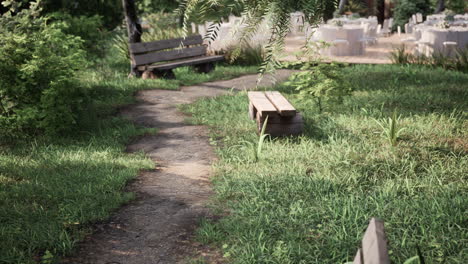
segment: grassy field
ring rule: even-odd
[[[352,96],[346,97],[342,105],[326,105],[321,115],[314,103],[300,98],[292,88],[277,86],[303,114],[305,122],[305,133],[302,137],[275,139],[266,141],[258,162],[254,161],[254,153],[258,138],[253,121],[249,120],[247,113],[248,100],[245,93],[203,100],[183,108],[190,113],[194,123],[209,125],[220,159],[215,166],[217,174],[213,183],[217,194],[213,207],[224,217],[217,221],[206,219],[198,231],[198,240],[218,246],[230,263],[344,263],[353,259],[370,217],[378,217],[384,220],[393,263],[402,263],[416,254],[419,246],[427,263],[465,263],[468,258],[468,119],[468,74],[410,66],[382,66],[355,66],[342,69],[342,73],[354,89]],[[404,128],[396,146],[392,146],[383,132],[388,127],[381,128],[378,123],[390,117],[395,109],[400,116],[397,126]]]
[[[176,89],[183,85],[188,85],[213,80],[232,78],[247,73],[256,73],[256,67],[218,66],[216,70],[209,74],[197,74],[187,68],[176,69],[177,80],[152,80],[128,79],[126,75],[127,65],[108,58],[82,74],[81,82],[88,87],[94,103],[89,109],[89,113],[83,121],[84,126],[74,134],[58,138],[32,138],[17,142],[0,142],[0,263],[31,263],[42,259],[46,263],[53,262],[56,257],[70,252],[78,241],[91,231],[90,225],[95,222],[105,220],[113,210],[132,199],[133,194],[125,191],[124,187],[128,181],[136,176],[141,169],[154,169],[154,164],[141,153],[130,154],[124,152],[126,143],[132,138],[147,133],[155,133],[156,129],[146,129],[137,127],[117,115],[117,107],[134,101],[133,95],[136,91],[144,89]]]

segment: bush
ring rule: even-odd
[[[178,6],[179,5],[178,1],[174,0],[141,0],[136,3],[137,5],[137,9],[139,13],[146,14],[160,12],[171,12],[175,10]]]
[[[456,50],[453,56],[447,56],[443,54],[436,52],[430,56],[422,55],[415,55],[406,50],[406,46],[401,46],[393,51],[390,56],[393,63],[406,65],[410,64],[414,64],[423,65],[431,67],[439,67],[443,68],[447,70],[454,70],[466,73],[468,73],[468,48]]]
[[[264,61],[264,57],[265,53],[264,48],[260,45],[253,45],[246,43],[247,44],[229,46],[220,53],[224,54],[230,64],[248,66],[256,65],[260,65]]]
[[[428,15],[433,11],[430,4],[429,0],[400,0],[396,5],[394,12],[394,22],[393,27],[394,31],[399,25],[404,30],[404,26],[412,15],[418,13],[422,13],[424,17]]]
[[[447,3],[446,7],[450,10],[457,14],[461,14],[465,12],[467,10],[468,6],[468,2],[465,0],[449,0]]]
[[[344,96],[350,95],[352,91],[349,85],[344,80],[340,71],[339,72],[340,65],[334,64],[321,64],[317,66],[308,65],[302,66],[302,71],[292,75],[289,81],[285,83],[288,86],[292,87],[299,92],[303,99],[308,100],[314,100],[317,105],[320,112],[323,112],[325,102],[341,103]]]
[[[57,12],[49,15],[48,16],[51,22],[56,24],[57,26],[61,28],[64,33],[80,37],[84,42],[83,44],[86,51],[91,55],[102,57],[105,55],[106,41],[108,38],[108,31],[104,27],[102,17],[98,15],[89,16],[72,16],[69,14],[61,12]]]
[[[7,14],[0,17],[0,134],[4,137],[11,137],[23,134],[32,134],[41,133],[54,134],[71,129],[77,124],[78,116],[86,103],[86,98],[84,89],[80,87],[75,79],[76,72],[86,64],[84,59],[85,53],[82,48],[83,41],[78,37],[65,34],[57,24],[47,24],[45,19],[31,16],[36,10],[25,9],[15,16]]]

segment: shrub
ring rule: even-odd
[[[101,16],[97,15],[89,16],[72,16],[69,14],[61,12],[57,12],[47,15],[50,21],[60,27],[64,33],[80,37],[84,41],[83,45],[86,51],[91,55],[102,57],[105,55],[106,42],[107,38],[108,32],[104,27]]]
[[[324,108],[324,103],[329,102],[339,103],[342,102],[343,97],[351,94],[352,90],[342,77],[338,64],[321,64],[316,66],[305,65],[302,69],[303,71],[293,74],[288,82],[284,83],[288,86],[294,87],[302,96],[302,98],[308,100],[313,99],[316,103],[319,109],[319,112],[322,112]]]
[[[422,13],[424,17],[428,15],[433,11],[431,6],[429,0],[400,0],[396,5],[393,16],[394,18],[393,28],[394,30],[399,26],[404,30],[404,26],[412,15],[418,13]]]
[[[246,43],[241,45],[233,46],[229,46],[220,53],[225,54],[228,62],[235,65],[242,65],[246,66],[255,65],[259,65],[263,62],[264,56],[264,48],[260,45],[256,45],[254,46],[250,44]]]
[[[75,79],[76,72],[85,65],[84,52],[82,48],[82,40],[78,37],[66,34],[55,24],[47,24],[45,19],[31,16],[37,11],[33,8],[24,10],[14,16],[7,14],[0,17],[0,134],[5,137],[19,136],[18,134],[31,134],[44,132],[48,134],[55,134],[70,129],[76,125],[79,113],[83,110],[86,100],[85,92]]]
[[[468,2],[465,0],[448,0],[447,3],[446,7],[450,10],[457,14],[460,14],[465,13],[468,7]]]
[[[178,6],[179,5],[178,1],[174,0],[141,0],[136,3],[137,5],[137,9],[139,13],[148,14],[158,12],[171,12],[175,10]]]
[[[468,73],[468,48],[456,50],[453,56],[447,56],[438,52],[434,52],[431,56],[421,55],[415,55],[411,53],[406,50],[405,46],[401,46],[393,51],[390,56],[393,63],[398,64],[412,64],[425,65],[431,67],[439,67],[443,68],[447,70],[454,70],[463,72]]]

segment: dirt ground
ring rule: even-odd
[[[75,255],[62,261],[62,263],[112,264],[164,264],[185,263],[192,258],[204,257],[208,263],[219,263],[223,260],[215,251],[194,242],[194,232],[200,219],[211,214],[206,206],[213,194],[210,184],[211,164],[216,158],[208,137],[207,129],[202,126],[196,126],[185,123],[186,116],[177,109],[177,105],[191,103],[202,97],[211,97],[227,93],[232,89],[237,90],[251,89],[256,86],[257,75],[249,75],[231,80],[206,83],[194,86],[182,87],[179,91],[159,90],[150,90],[139,92],[137,96],[138,103],[124,109],[121,114],[141,126],[160,129],[156,135],[147,135],[128,145],[128,152],[144,151],[155,163],[156,168],[151,171],[144,171],[128,186],[128,190],[136,193],[137,199],[116,211],[108,222],[96,226],[95,233],[81,243]],[[276,73],[276,81],[285,80],[292,71],[281,70]],[[268,86],[273,83],[272,78],[265,77],[260,86]]]

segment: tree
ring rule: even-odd
[[[135,5],[135,1],[133,0],[122,0],[122,3],[124,11],[127,26],[128,38],[128,42],[131,43],[136,43],[141,42],[142,28],[140,23],[139,23],[136,11]],[[134,76],[138,75],[139,74],[136,68],[132,63],[131,67],[131,71],[130,74]]]
[[[338,13],[341,14],[343,13],[347,2],[347,0],[340,0],[338,7]]]
[[[444,11],[445,9],[445,0],[438,0],[436,7],[435,13],[440,13]]]

